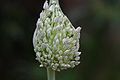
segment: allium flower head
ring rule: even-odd
[[[37,26],[34,33],[33,40],[34,51],[36,52],[36,61],[37,59],[40,63],[40,67],[48,67],[54,70],[58,71],[69,68],[73,68],[74,67],[80,63],[80,56],[81,52],[78,52],[79,48],[79,43],[80,33],[81,27],[77,27],[79,28],[75,29],[69,20],[63,13],[59,5],[56,1],[51,2],[49,5],[47,0],[44,4],[43,8],[44,10],[40,13],[40,17],[37,22],[36,26]]]

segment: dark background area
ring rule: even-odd
[[[75,27],[80,26],[82,27],[80,43],[81,47],[80,48],[81,53],[82,51],[81,58],[81,64],[77,66],[73,69],[70,69],[59,72],[56,73],[56,80],[120,80],[120,0],[59,0],[60,2],[61,7],[63,11],[68,17],[71,21]],[[32,41],[32,39],[33,33],[36,27],[36,23],[40,13],[42,11],[42,7],[45,1],[46,0],[1,0],[0,3],[0,80],[47,80],[47,76],[46,69],[44,68],[39,68],[39,64],[35,59],[35,54],[33,50]]]

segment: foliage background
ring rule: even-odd
[[[71,21],[76,27],[80,25],[82,27],[80,43],[81,45],[80,51],[82,52],[81,57],[81,64],[73,69],[70,69],[56,73],[56,80],[120,80],[120,0],[60,0],[60,4],[64,13],[68,16]],[[36,26],[36,22],[39,16],[39,14],[42,10],[42,7],[45,0],[1,0],[0,3],[0,80],[47,80],[46,73],[46,69],[44,68],[39,68],[39,64],[35,59],[35,54],[33,50],[32,42],[32,38],[34,30]]]

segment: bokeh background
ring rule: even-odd
[[[80,26],[82,27],[80,43],[81,47],[80,48],[81,53],[82,51],[81,58],[81,64],[73,69],[70,69],[56,73],[56,80],[120,80],[120,0],[60,0],[60,4],[63,11],[68,17],[71,21],[75,27]],[[46,0],[1,0],[0,3],[0,80],[47,80],[47,76],[46,69],[44,68],[39,68],[39,64],[35,59],[35,54],[33,50],[32,41],[32,39],[33,33],[36,27],[36,23],[40,13],[42,11],[42,7],[45,1]]]

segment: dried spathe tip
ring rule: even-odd
[[[44,4],[43,9],[48,9],[49,8],[48,1],[46,0]]]

